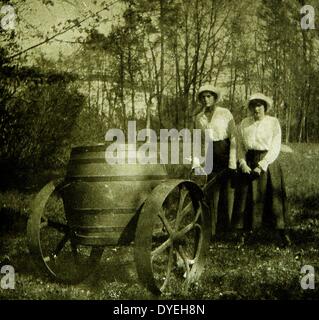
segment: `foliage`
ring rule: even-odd
[[[49,72],[45,73],[36,68],[19,67],[15,65],[0,65],[1,80],[0,85],[1,102],[0,107],[0,147],[1,171],[7,178],[16,172],[29,169],[37,169],[49,167],[53,168],[65,164],[65,151],[70,145],[70,136],[76,119],[83,106],[84,98],[70,82],[74,77],[68,74]]]

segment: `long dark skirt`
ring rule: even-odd
[[[287,200],[285,184],[282,170],[279,161],[277,160],[269,165],[267,171],[261,173],[260,177],[254,177],[250,174],[240,173],[237,185],[232,222],[234,229],[240,229],[253,230],[261,227],[265,227],[275,229],[284,229],[287,223]],[[248,165],[253,170],[266,153],[266,151],[249,150],[246,155],[246,160]]]
[[[229,160],[230,141],[226,139],[227,140],[215,141],[208,147],[208,152],[213,152],[213,169],[208,177],[208,181],[215,180],[211,187],[207,191],[207,196],[211,210],[212,235],[228,230],[230,228],[231,220],[231,215],[233,210],[234,194],[234,189],[232,188],[231,179],[228,168]]]

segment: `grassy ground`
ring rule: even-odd
[[[294,151],[292,154],[284,153],[280,156],[286,178],[287,189],[290,206],[290,233],[293,244],[287,248],[280,248],[276,240],[261,234],[257,235],[241,248],[231,241],[218,241],[211,244],[205,270],[200,280],[191,287],[188,293],[178,292],[165,294],[160,299],[319,299],[319,289],[309,290],[302,290],[300,284],[302,265],[312,265],[317,273],[319,270],[319,145],[291,145]],[[0,193],[0,265],[9,264],[14,266],[16,273],[16,283],[15,290],[5,290],[0,288],[0,299],[136,299],[149,299],[156,298],[140,285],[135,268],[132,246],[106,248],[100,266],[84,281],[78,285],[67,285],[54,282],[43,273],[37,272],[28,250],[25,229],[31,201],[34,196],[34,191],[23,192],[15,190]]]

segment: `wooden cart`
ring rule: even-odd
[[[189,284],[197,280],[203,271],[210,235],[210,220],[203,190],[195,183],[189,180],[170,179],[163,164],[128,164],[128,159],[122,164],[109,164],[106,158],[105,145],[73,147],[65,179],[50,182],[42,188],[33,201],[31,213],[28,223],[28,234],[30,251],[37,265],[56,279],[64,282],[73,283],[79,282],[89,275],[99,262],[105,248],[110,246],[129,245],[134,243],[134,255],[138,276],[143,285],[156,295],[166,290],[173,290],[177,281],[187,288]]]

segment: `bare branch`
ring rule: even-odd
[[[65,29],[49,37],[46,37],[46,39],[21,51],[8,57],[9,61],[27,52],[44,44],[47,43],[53,39],[77,27],[78,27],[84,22],[89,19],[106,10],[109,10],[109,8],[121,0],[116,0],[100,10],[94,13],[92,13],[87,17],[77,21],[72,25]]]

